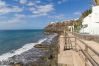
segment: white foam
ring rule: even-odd
[[[13,51],[13,53],[10,52],[0,55],[0,61],[3,61],[8,60],[9,57],[13,57],[15,55],[20,55],[20,54],[29,50],[33,48],[36,44],[40,44],[48,39],[46,38],[40,40],[36,43],[32,43],[26,44],[21,48],[17,49],[18,50]]]
[[[52,35],[50,35],[47,41],[48,43],[52,43],[51,42],[55,36],[59,35],[55,33]]]

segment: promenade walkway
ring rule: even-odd
[[[83,60],[82,60],[77,52],[73,50],[64,50],[65,42],[64,44],[65,40],[63,37],[65,36],[61,35],[59,39],[60,50],[59,51],[60,53],[58,55],[58,62],[59,66],[84,66]]]
[[[80,39],[80,38],[73,35],[71,33],[68,33],[68,36],[70,36],[70,37],[76,37],[77,38],[76,42],[84,50],[85,50],[85,45],[82,42],[86,43],[86,45],[92,49],[98,54],[96,55],[94,52],[91,51],[90,49],[88,49],[88,52],[92,58],[99,64],[99,43],[96,42],[94,41],[84,40],[84,39]],[[79,50],[80,48],[79,47],[76,47]],[[82,42],[78,41],[81,40]],[[79,39],[79,40],[78,39]],[[98,56],[97,56],[98,55]]]
[[[65,44],[67,43],[64,42],[67,42],[64,35],[61,35],[59,38],[59,48],[60,46],[58,57],[58,65],[61,66],[98,66],[99,60],[99,55],[98,57],[99,49],[99,43],[97,43],[93,41],[84,40],[77,37],[70,33],[68,33],[69,41],[70,39],[73,48],[69,49],[70,50],[65,50],[65,46],[69,46]],[[70,38],[70,37],[74,37],[77,38],[75,42],[75,39],[71,38]],[[85,58],[87,57],[85,56],[87,52],[88,56],[89,57]],[[87,49],[86,50],[86,45],[84,43],[88,44],[87,45]],[[96,53],[93,52],[93,48],[94,50]],[[82,53],[83,52],[85,52],[85,55]],[[76,45],[75,43],[76,41]],[[68,42],[67,44],[69,44]],[[91,46],[91,50],[90,48]],[[82,49],[82,52],[81,51]],[[95,61],[97,62],[94,62]]]

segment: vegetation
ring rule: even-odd
[[[90,14],[92,13],[92,9],[89,9],[84,12],[82,14],[79,19],[75,20],[69,20],[61,22],[58,22],[50,24],[45,27],[45,32],[47,32],[54,33],[52,32],[56,33],[60,33],[63,32],[64,29],[68,31],[68,29],[69,31],[68,26],[74,26],[74,30],[77,32],[79,32],[79,31],[82,27],[82,23],[83,21],[82,20]]]
[[[82,14],[80,18],[80,20],[82,20],[87,16],[92,13],[92,9],[89,9],[84,12]]]
[[[52,32],[56,33],[60,33],[64,31],[65,30],[63,29],[68,30],[68,26],[72,26],[74,21],[75,20],[69,20],[71,21],[66,21],[53,23],[46,26],[45,28],[45,32],[54,33]]]

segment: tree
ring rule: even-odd
[[[92,9],[91,8],[82,13],[81,18],[80,16],[80,20],[82,20],[90,14],[92,13]]]

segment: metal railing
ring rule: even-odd
[[[92,52],[99,58],[99,53],[94,49],[88,45],[88,44],[83,41],[78,37],[75,36],[74,37],[71,37],[67,35],[67,36],[61,38],[65,38],[65,50],[68,50],[69,49],[70,50],[70,49],[75,49],[76,51],[81,52],[80,54],[82,54],[82,56],[84,56],[84,57],[82,57],[84,59],[84,62],[85,62],[85,66],[99,66],[99,61],[98,62],[94,59],[89,52],[89,50]],[[79,41],[82,45],[80,45],[76,42]],[[74,38],[74,41],[71,40],[72,38]],[[73,46],[72,44],[74,44]],[[79,47],[79,49],[77,49]],[[82,46],[83,45],[83,47]],[[91,63],[89,64],[89,63]],[[74,42],[74,43],[73,42]],[[91,64],[91,65],[90,65]]]
[[[68,36],[64,37],[60,37],[65,39],[65,45],[64,50],[68,50],[73,49],[75,48],[76,50],[76,37],[71,37]],[[74,41],[69,40],[71,39],[74,39]],[[71,44],[75,43],[74,44],[74,45]]]
[[[99,64],[91,55],[88,51],[89,50],[91,50],[99,59],[99,52],[98,52],[94,49],[88,45],[88,44],[83,41],[78,37],[75,38],[79,41],[85,46],[84,49],[78,44],[76,42],[76,44],[80,49],[80,50],[83,54],[85,57],[85,66],[88,66],[87,62],[89,61],[90,62],[92,66],[99,66]],[[73,33],[72,32],[72,34],[73,34]],[[90,65],[89,64],[89,66],[90,66]]]
[[[87,62],[89,61],[92,65],[93,66],[99,66],[99,63],[92,57],[90,53],[88,53],[88,50],[90,50],[95,53],[95,56],[96,54],[99,58],[99,53],[91,47],[86,44],[85,42],[78,38],[77,38],[81,43],[85,45],[85,49],[81,49],[83,48],[77,44],[80,48],[80,51],[84,54],[85,58],[85,66],[88,66]]]

